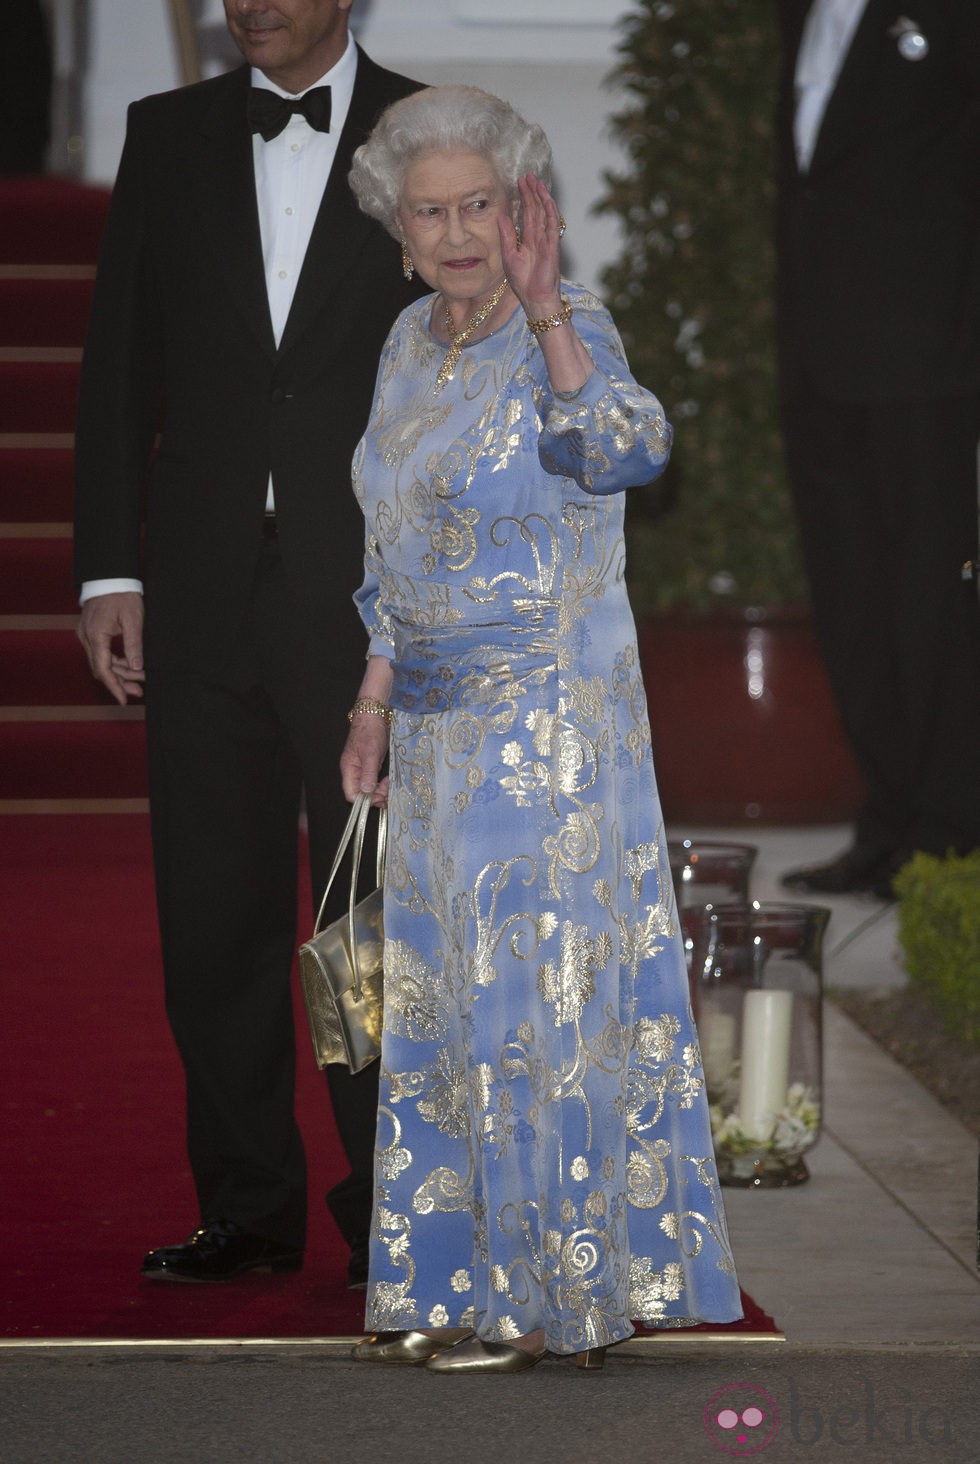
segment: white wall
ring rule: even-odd
[[[631,7],[622,0],[355,0],[352,21],[357,38],[378,62],[432,84],[460,81],[481,86],[507,98],[527,117],[545,127],[555,152],[557,193],[568,224],[564,260],[566,273],[596,289],[601,267],[617,254],[617,226],[612,219],[591,217],[590,208],[602,190],[601,170],[619,163],[619,153],[607,134],[605,121],[621,100],[603,84],[614,64],[619,19]],[[82,100],[83,176],[92,181],[109,182],[114,177],[123,140],[126,108],[132,99],[181,83],[167,0],[88,0],[84,7],[88,26],[88,57]],[[212,74],[238,57],[225,34],[221,0],[196,0],[205,73]]]

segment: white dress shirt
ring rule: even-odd
[[[808,171],[827,105],[836,83],[867,0],[814,0],[806,18],[795,73],[796,106],[794,120],[794,134],[798,166],[801,172]]]
[[[253,162],[265,277],[275,341],[279,346],[322,197],[336,154],[339,137],[348,114],[356,75],[357,53],[352,37],[343,56],[328,73],[305,90],[324,85],[331,86],[331,117],[329,133],[314,131],[301,114],[294,114],[281,134],[265,143],[259,133],[253,134]],[[80,605],[97,595],[127,591],[142,592],[142,582],[128,577],[87,581],[81,586]],[[262,72],[252,68],[252,84],[285,97],[293,96],[273,84]],[[270,476],[266,506],[268,512],[274,508],[273,484]]]

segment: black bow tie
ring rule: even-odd
[[[313,129],[318,131],[329,132],[331,111],[331,90],[329,86],[313,88],[300,98],[294,99],[285,98],[265,88],[252,87],[249,92],[247,110],[248,119],[251,131],[260,133],[264,141],[270,141],[282,132],[293,114],[302,114]]]

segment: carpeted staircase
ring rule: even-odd
[[[91,677],[74,633],[78,611],[71,570],[71,493],[73,435],[78,374],[98,249],[109,200],[108,191],[53,177],[0,179],[0,634],[0,813],[127,812],[144,810],[146,795],[143,713],[139,704],[120,709]]]

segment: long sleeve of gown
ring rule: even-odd
[[[539,441],[539,460],[547,473],[574,479],[585,492],[603,495],[617,493],[652,482],[662,472],[669,456],[673,433],[658,398],[637,383],[627,366],[622,346],[610,316],[595,296],[566,285],[566,292],[573,304],[575,326],[593,361],[594,371],[572,401],[560,399],[553,394],[539,347],[533,346],[530,366],[537,383],[535,398],[543,423]]]
[[[355,606],[369,636],[368,656],[380,655],[391,659],[394,654],[392,629],[388,618],[381,607],[378,575],[372,567],[369,556],[366,561],[365,576],[361,586],[354,596]]]

